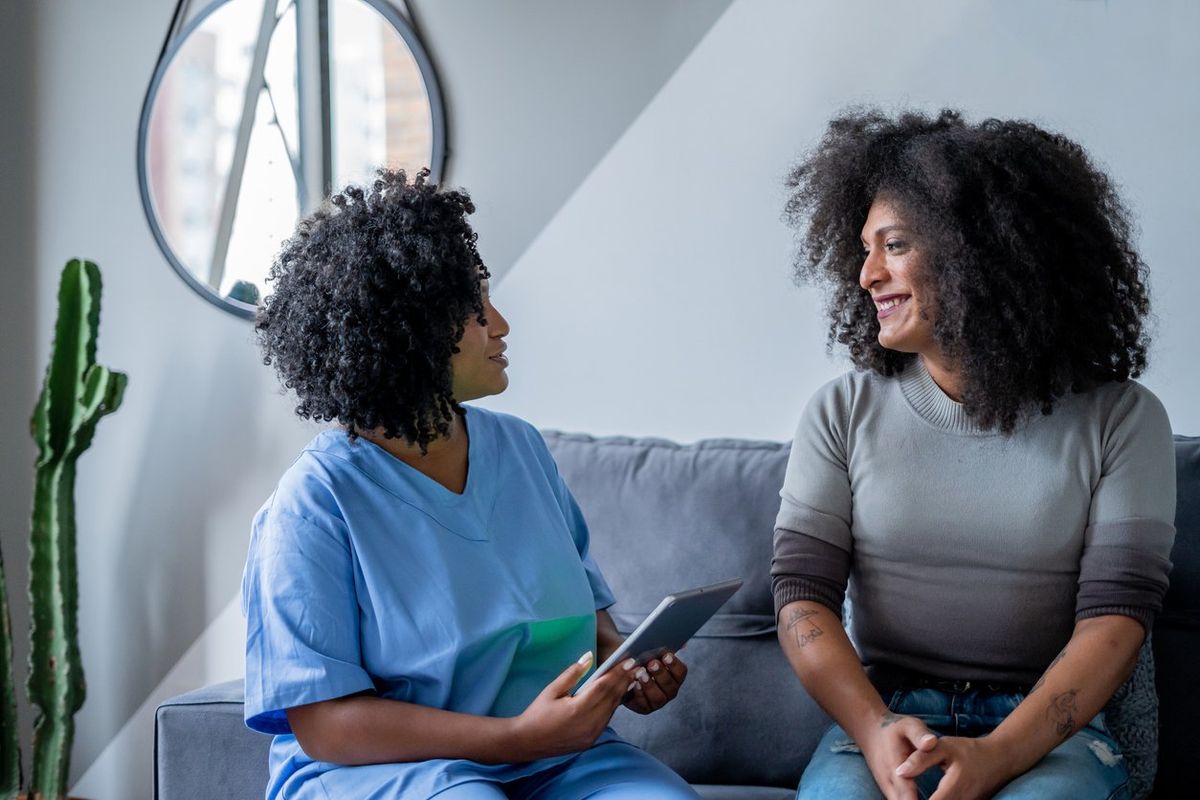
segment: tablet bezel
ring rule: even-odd
[[[663,652],[681,647],[740,589],[744,582],[740,577],[667,595],[651,613],[593,673],[575,690],[576,695],[619,663],[630,657],[632,653]],[[655,630],[660,620],[664,620],[676,608],[683,614],[695,607],[695,601],[702,598],[707,599],[720,594],[724,595],[719,603],[700,618],[688,620],[683,627],[692,629],[685,639],[672,647],[667,644],[653,644],[662,639],[662,635]],[[646,660],[655,657],[651,654]]]

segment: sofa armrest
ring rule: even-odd
[[[243,681],[236,680],[210,686],[169,699],[157,708],[155,722],[155,796],[161,800],[209,800],[218,797],[228,800],[261,800],[265,795],[268,776],[268,754],[272,738],[246,728],[243,719]]]

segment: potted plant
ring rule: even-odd
[[[90,446],[98,420],[119,407],[128,377],[94,363],[101,300],[101,276],[96,263],[75,259],[64,266],[58,297],[58,312],[48,368],[30,426],[38,448],[30,544],[31,653],[27,686],[28,696],[37,712],[33,734],[33,760],[27,795],[35,800],[59,800],[66,797],[70,755],[74,734],[74,715],[83,704],[86,691],[78,643],[78,588],[76,555],[74,487],[78,457]],[[0,560],[0,717],[0,799],[17,798],[22,779],[17,724],[11,630],[2,560]]]

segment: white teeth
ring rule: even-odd
[[[889,309],[899,305],[908,298],[893,298],[877,305],[880,311]]]

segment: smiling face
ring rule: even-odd
[[[503,339],[510,331],[507,321],[493,305],[489,293],[489,282],[485,278],[481,284],[484,314],[487,324],[482,326],[473,315],[467,319],[462,337],[457,344],[459,352],[452,355],[450,360],[453,394],[455,400],[460,403],[503,392],[508,386],[507,368],[509,359],[504,354],[507,346]]]
[[[884,198],[878,196],[872,204],[861,234],[864,251],[864,259],[858,282],[871,296],[876,308],[880,327],[878,339],[881,346],[896,351],[932,356],[939,352],[934,339],[932,314],[933,300],[926,280],[922,280],[924,261],[918,238],[902,217],[896,205]]]

